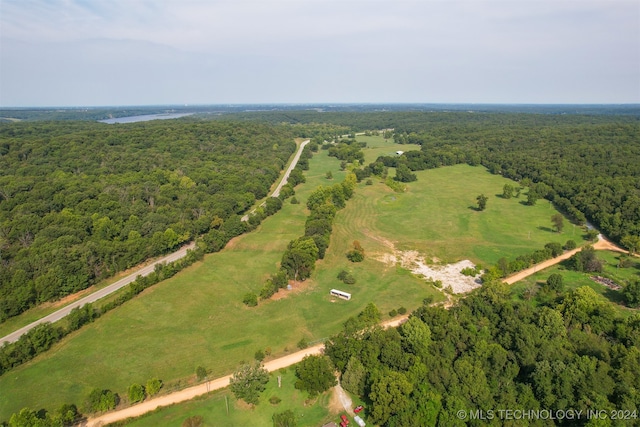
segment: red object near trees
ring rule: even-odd
[[[364,409],[362,405],[358,405],[360,406],[357,406],[354,410],[355,413],[359,413],[360,412]]]

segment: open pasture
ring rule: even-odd
[[[64,403],[81,404],[94,387],[114,390],[124,396],[129,385],[157,377],[167,384],[166,390],[192,383],[196,367],[204,366],[212,378],[229,373],[242,361],[252,359],[255,352],[269,348],[274,358],[294,349],[301,337],[311,342],[323,339],[338,331],[347,318],[358,313],[368,302],[374,302],[383,314],[403,306],[409,310],[415,309],[427,295],[442,301],[442,294],[406,270],[381,260],[383,255],[394,250],[415,250],[425,257],[451,263],[466,258],[486,265],[503,256],[511,257],[540,248],[549,241],[565,241],[572,237],[571,226],[561,235],[550,231],[550,217],[556,211],[543,200],[533,207],[521,205],[521,199],[505,200],[497,196],[507,179],[489,174],[484,168],[462,165],[420,172],[418,181],[409,184],[407,193],[395,193],[375,178],[373,185],[359,184],[354,196],[337,215],[329,249],[324,260],[319,261],[311,279],[299,284],[285,298],[261,303],[256,308],[246,308],[241,301],[246,292],[258,292],[268,275],[276,272],[282,254],[289,241],[303,234],[307,195],[319,185],[330,185],[344,178],[338,161],[321,150],[311,161],[306,183],[296,189],[296,198],[302,203],[294,205],[287,201],[280,212],[269,218],[255,231],[235,239],[221,252],[211,255],[172,278],[145,291],[138,297],[73,334],[42,356],[0,377],[0,421],[23,407],[54,409]],[[366,251],[363,263],[350,263],[344,255],[357,239]],[[332,287],[353,293],[352,301],[332,300],[327,294]],[[486,193],[490,198],[485,212],[473,210],[476,195]],[[345,285],[335,277],[344,268],[357,279],[354,285]],[[375,149],[393,152],[401,147],[388,142]],[[326,180],[325,173],[332,171],[333,180]]]

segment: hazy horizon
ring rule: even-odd
[[[640,3],[632,1],[465,0],[461,1],[421,0],[306,0],[166,1],[2,0],[0,18],[0,107],[37,107],[217,105],[412,104],[557,105],[640,104]]]

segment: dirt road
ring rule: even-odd
[[[38,325],[47,322],[53,323],[58,321],[69,314],[75,307],[81,307],[86,304],[94,302],[120,289],[136,280],[137,276],[147,276],[153,272],[157,264],[173,262],[186,256],[187,250],[195,248],[193,243],[192,243],[177,251],[146,266],[108,286],[74,302],[26,326],[19,329],[4,337],[0,338],[0,343],[7,342],[11,343],[17,341],[23,335]]]
[[[567,252],[555,258],[545,261],[530,268],[523,270],[508,277],[503,280],[506,283],[510,285],[519,281],[533,274],[563,261],[569,258],[574,254],[583,249],[581,248],[577,248]],[[599,240],[592,246],[597,250],[604,250],[615,251],[623,253],[628,253],[627,251],[619,247],[603,237],[602,235],[599,235]]]
[[[108,413],[96,418],[89,419],[79,425],[85,427],[96,427],[133,417],[137,417],[154,410],[160,407],[182,402],[192,399],[197,396],[205,394],[209,392],[227,387],[232,375],[228,375],[223,377],[157,398],[151,399],[130,407]],[[300,351],[267,362],[263,365],[270,373],[295,364],[301,361],[306,355],[316,355],[321,354],[324,349],[324,344],[321,343]],[[381,326],[385,328],[398,326],[408,319],[408,315],[404,315],[381,323]]]

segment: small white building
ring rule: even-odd
[[[396,150],[396,155],[400,156],[405,152],[403,151],[399,151],[401,150],[397,151]]]
[[[335,296],[346,300],[350,300],[351,298],[351,294],[335,289],[331,289],[330,291],[330,295],[333,296]]]

